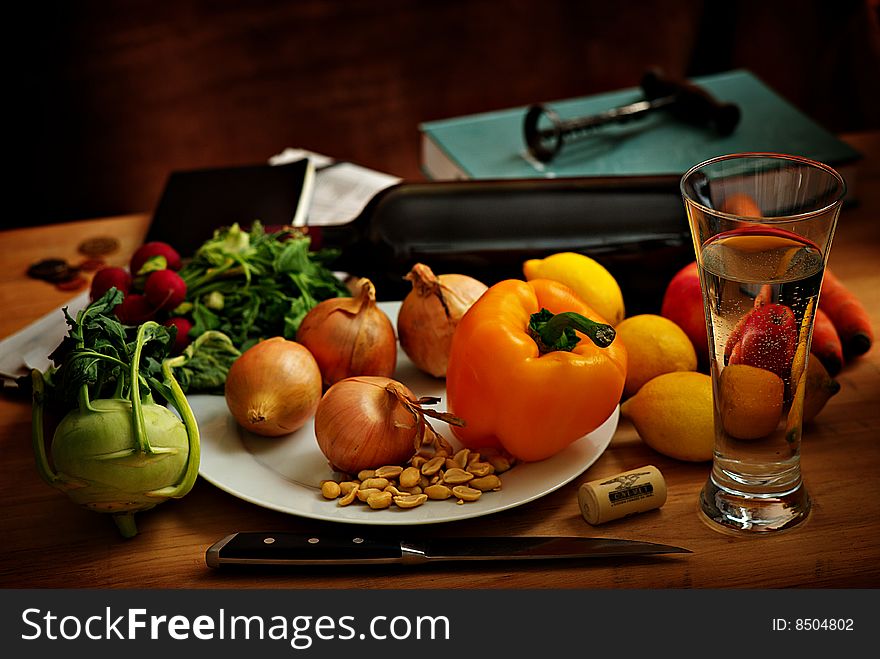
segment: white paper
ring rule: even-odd
[[[66,336],[68,329],[61,307],[50,312],[16,333],[0,341],[0,373],[11,376],[25,375],[29,370],[34,368],[44,371],[52,364],[48,357]],[[64,305],[72,317],[89,303],[89,291],[84,291]]]
[[[288,148],[269,159],[270,164],[276,165],[288,163],[307,157],[312,161],[316,171],[315,184],[309,209],[307,224],[311,226],[333,225],[346,223],[357,217],[370,200],[380,191],[401,181],[398,177],[347,162],[335,160],[327,156],[302,149]]]

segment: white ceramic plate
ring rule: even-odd
[[[320,481],[340,476],[331,470],[315,439],[313,420],[295,433],[279,438],[265,438],[243,430],[230,415],[223,396],[191,395],[189,401],[199,425],[201,440],[200,475],[215,486],[241,499],[272,510],[326,521],[374,525],[414,525],[447,522],[482,516],[519,506],[544,496],[575,479],[599,458],[610,442],[618,424],[619,408],[594,432],[580,439],[555,456],[539,462],[518,464],[502,476],[503,487],[500,491],[486,492],[478,501],[457,504],[454,499],[427,502],[418,508],[374,510],[359,502],[343,507],[323,498],[320,492]],[[400,351],[395,378],[407,385],[418,396],[438,396],[442,401],[432,409],[445,411],[446,395],[443,381],[424,375]],[[445,423],[437,421],[431,425],[456,447],[460,446]],[[381,307],[394,320],[400,303],[381,303]]]

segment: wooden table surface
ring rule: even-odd
[[[699,520],[696,501],[710,465],[678,462],[653,452],[639,438],[630,423],[622,419],[607,451],[575,481],[532,503],[481,518],[411,529],[417,535],[587,535],[636,539],[687,547],[693,554],[624,560],[606,559],[585,562],[448,564],[415,569],[399,567],[217,572],[205,566],[205,549],[232,531],[286,530],[311,533],[337,529],[364,534],[365,527],[349,527],[283,514],[249,504],[200,479],[189,495],[138,515],[139,535],[124,541],[108,517],[79,508],[39,479],[31,450],[29,401],[9,396],[0,397],[0,506],[0,587],[171,588],[675,588],[880,587],[880,469],[880,351],[877,347],[845,368],[838,378],[843,388],[804,432],[801,470],[814,502],[811,517],[797,529],[771,537],[742,537],[718,533]],[[123,242],[112,263],[123,265],[144,234],[148,217],[141,215],[0,232],[0,309],[0,338],[7,337],[73,296],[24,275],[28,265],[43,258],[58,257],[77,262],[76,246],[85,238],[112,235]],[[860,204],[843,210],[829,260],[832,268],[866,305],[875,329],[880,326],[880,133],[844,136],[864,153],[855,187]],[[655,464],[667,478],[668,501],[661,509],[595,527],[588,525],[579,514],[576,493],[580,483],[648,464]]]

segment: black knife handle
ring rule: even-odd
[[[325,562],[329,564],[398,563],[403,559],[400,544],[354,535],[350,537],[297,534],[285,532],[245,533],[232,534],[212,545],[206,552],[206,564],[215,568],[227,565],[250,565],[259,564],[282,565],[317,565]]]

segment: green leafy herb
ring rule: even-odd
[[[183,391],[223,394],[226,377],[232,364],[241,354],[226,335],[216,331],[207,331],[199,336],[186,348],[182,354],[169,360],[170,365],[175,368],[175,373]]]
[[[209,331],[218,331],[229,337],[236,348],[243,352],[261,339],[277,336],[293,339],[305,315],[319,302],[325,299],[351,295],[326,264],[337,254],[331,250],[310,251],[310,238],[295,229],[287,229],[274,233],[266,233],[260,222],[254,222],[250,231],[244,231],[237,224],[217,230],[213,238],[204,243],[180,272],[187,285],[187,299],[192,305],[193,337]]]

